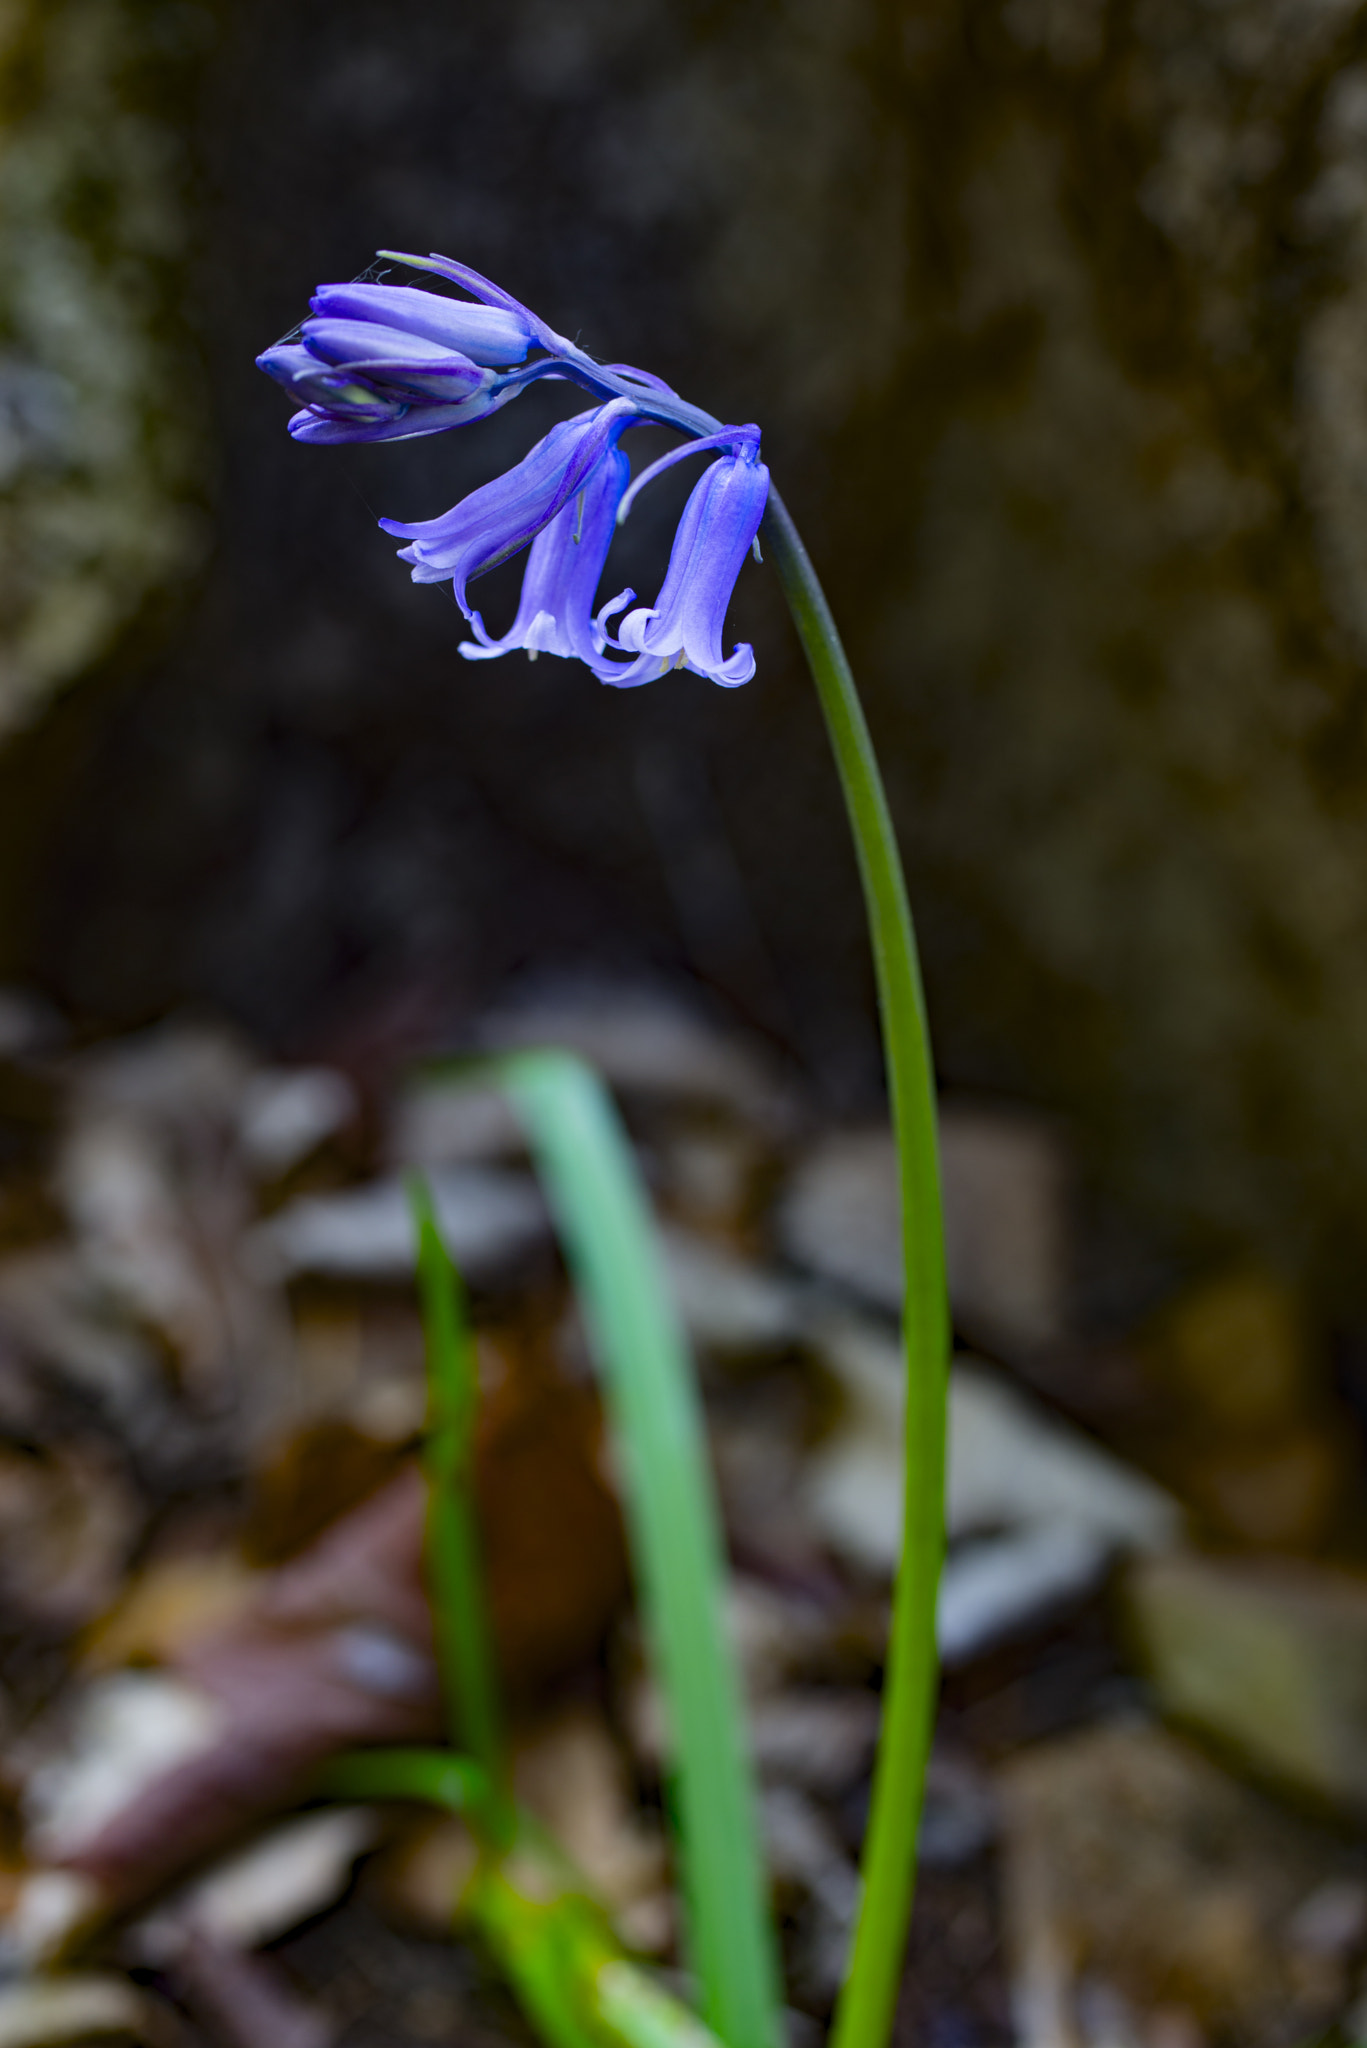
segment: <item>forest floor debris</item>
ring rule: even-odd
[[[424,1169],[472,1294],[482,1393],[477,1488],[493,1620],[514,1720],[520,1786],[645,1954],[670,1964],[679,1929],[662,1824],[663,1727],[630,1606],[625,1553],[585,1340],[507,1104],[438,1070],[393,1080],[262,1060],[232,1034],[197,1022],[71,1050],[55,1026],[0,1051],[0,1798],[0,1944],[10,1964],[68,1947],[65,1969],[13,1978],[0,1997],[0,2047],[118,2037],[167,2048],[229,2048],[266,2037],[303,2048],[400,2048],[453,2036],[482,2048],[527,2048],[528,2028],[480,1958],[445,1933],[470,1843],[459,1822],[389,1808],[300,1813],[313,1766],[342,1743],[436,1730],[435,1674],[420,1574],[423,1365],[402,1174]],[[928,1792],[899,2048],[1275,2048],[1353,2013],[1367,1952],[1359,1771],[1336,1732],[1359,1708],[1356,1649],[1367,1543],[1347,1504],[1364,1465],[1301,1312],[1265,1275],[1213,1276],[1136,1329],[1079,1327],[1087,1253],[1061,1134],[1014,1108],[951,1102],[944,1123],[951,1276],[963,1355],[955,1366],[942,1641],[949,1670]],[[731,1621],[743,1667],[795,2025],[820,2038],[849,1940],[902,1487],[896,1212],[886,1134],[833,1128],[755,1046],[659,993],[572,987],[485,1019],[469,1046],[562,1041],[598,1060],[617,1091],[664,1225],[664,1259],[699,1361],[732,1558]],[[1283,1484],[1281,1518],[1239,1510],[1238,1473],[1291,1447],[1315,1483]],[[1334,1805],[1337,1836],[1240,1781],[1240,1769]],[[1153,1721],[1155,1706],[1217,1743],[1209,1757]]]
[[[1367,1928],[1367,1864],[1335,1838],[1272,1806],[1170,1733],[1137,1721],[1090,1728],[1015,1758],[999,1775],[1004,1818],[1004,1884],[1020,2048],[1074,2041],[1084,2048],[1121,2038],[1235,2039],[1263,2048],[1315,2038],[1342,2013]]]

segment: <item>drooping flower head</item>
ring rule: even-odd
[[[472,293],[471,301],[375,280],[318,287],[299,333],[258,357],[259,366],[303,402],[288,425],[296,440],[322,443],[391,440],[444,431],[486,417],[540,378],[569,379],[594,395],[596,408],[552,428],[518,465],[435,519],[412,523],[381,520],[382,528],[409,542],[400,552],[418,582],[448,581],[476,636],[459,648],[468,659],[489,659],[517,648],[583,660],[604,682],[629,688],[681,665],[732,688],[754,674],[753,651],[742,644],[726,659],[722,642],[725,614],[741,564],[755,540],[769,490],[756,427],[728,428],[684,401],[652,374],[623,365],[601,366],[499,287],[450,258],[399,256],[394,259],[441,276]],[[687,501],[657,603],[627,612],[614,639],[606,625],[636,594],[625,590],[595,614],[594,603],[615,528],[639,489],[680,457],[705,447],[719,451]],[[531,544],[517,615],[507,633],[495,640],[468,603],[468,583]],[[619,443],[628,428],[649,422],[670,426],[691,438],[628,486],[629,465]]]
[[[606,638],[602,619],[629,602],[634,593],[624,590],[595,618],[594,602],[617,523],[617,511],[629,481],[630,463],[619,445],[611,446],[577,495],[569,500],[532,541],[516,616],[506,635],[492,640],[478,612],[468,614],[476,637],[459,645],[462,655],[471,660],[487,660],[521,648],[533,659],[541,652],[579,659],[607,680],[602,661]]]
[[[674,667],[685,666],[727,688],[749,681],[756,669],[752,647],[739,643],[729,660],[723,654],[722,633],[726,612],[742,563],[754,544],[768,495],[769,473],[759,457],[759,428],[749,425],[708,439],[728,450],[711,463],[690,496],[677,529],[666,576],[654,606],[638,608],[624,616],[613,645],[635,654],[636,659],[601,676],[622,688],[651,681]],[[709,443],[701,440],[672,452],[638,478],[633,493],[669,465]]]
[[[406,523],[382,518],[382,529],[409,542],[399,557],[412,565],[413,581],[424,583],[451,580],[456,601],[467,618],[474,619],[466,598],[467,582],[518,553],[585,489],[637,415],[630,400],[618,399],[553,427],[511,471],[474,491],[445,514],[429,521]]]

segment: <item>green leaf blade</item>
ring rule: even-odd
[[[418,1242],[418,1280],[427,1353],[428,1417],[423,1456],[428,1488],[425,1556],[439,1669],[455,1742],[472,1755],[500,1796],[508,1784],[495,1656],[488,1624],[473,1498],[474,1429],[478,1403],[477,1364],[461,1280],[442,1237],[429,1187],[414,1175],[408,1187]],[[496,1798],[486,1810],[498,1833],[502,1798]]]
[[[738,1680],[724,1627],[724,1555],[700,1405],[687,1344],[661,1269],[649,1203],[614,1105],[596,1074],[573,1054],[542,1051],[507,1055],[493,1063],[524,1123],[558,1222],[604,1380],[605,1395],[623,1465],[625,1503],[642,1606],[666,1701],[673,1747],[673,1794],[691,1950],[708,2023],[731,2048],[778,2048],[781,2037],[777,1967]]]

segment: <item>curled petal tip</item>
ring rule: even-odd
[[[666,576],[654,606],[638,607],[624,617],[615,640],[604,643],[636,659],[612,665],[604,679],[622,686],[655,679],[680,664],[728,688],[748,682],[755,672],[753,648],[741,643],[725,658],[722,640],[726,612],[739,571],[756,535],[768,494],[768,471],[759,459],[757,430],[725,430],[713,440],[729,435],[734,452],[716,457],[691,493],[678,527]],[[667,463],[699,447],[696,441],[665,458]],[[648,471],[632,486],[635,490],[653,471]]]

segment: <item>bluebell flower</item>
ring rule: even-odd
[[[769,492],[769,471],[760,459],[758,427],[732,428],[676,449],[642,474],[624,500],[619,517],[625,514],[635,493],[668,466],[708,445],[729,449],[710,464],[690,496],[677,529],[665,578],[654,606],[628,612],[609,645],[637,656],[630,664],[595,668],[603,680],[623,688],[654,680],[674,667],[684,666],[727,688],[748,682],[756,670],[752,646],[739,642],[729,659],[723,655],[722,632],[727,610],[742,563],[754,544]]]
[[[471,493],[450,511],[432,520],[410,523],[382,519],[382,529],[410,541],[399,557],[411,564],[413,581],[423,583],[451,580],[456,601],[468,619],[475,619],[465,596],[468,582],[516,554],[532,540],[585,488],[603,459],[616,449],[621,433],[639,417],[634,400],[621,398],[555,426],[512,470]]]
[[[534,338],[533,320],[521,311],[452,299],[415,287],[361,282],[319,286],[310,300],[312,314],[319,320],[342,320],[367,323],[398,335],[420,338],[468,358],[473,363],[488,367],[507,367],[524,361]]]
[[[486,388],[494,380],[492,371],[444,345],[368,321],[313,317],[305,322],[302,331],[304,351],[329,370],[372,387],[379,393],[406,403],[460,403],[474,391]]]
[[[519,327],[528,337],[554,355],[577,354],[574,345],[554,331],[532,311],[503,289],[468,266],[435,253],[425,258],[402,252],[383,250],[378,254],[416,269],[427,270],[459,285],[481,302],[480,308],[466,308],[470,312],[493,310]],[[414,291],[414,297],[433,296]],[[441,301],[443,305],[459,302]]]
[[[540,652],[579,659],[600,675],[606,638],[603,620],[632,599],[633,591],[623,591],[595,617],[594,602],[616,527],[618,508],[627,486],[631,466],[620,446],[609,446],[576,496],[568,501],[532,542],[515,619],[508,632],[496,641],[488,635],[479,612],[469,614],[476,639],[461,643],[459,652],[468,659],[483,661],[522,648],[534,659]]]
[[[328,323],[330,330],[322,345],[335,351],[331,359],[304,342],[279,344],[257,358],[258,365],[305,405],[289,420],[289,430],[298,440],[326,442],[403,438],[440,431],[483,417],[516,394],[507,379],[445,351],[420,355],[432,345],[411,340],[402,357],[386,357],[374,346],[368,359],[346,358],[335,331],[344,323]]]
[[[282,343],[267,350],[256,358],[256,365],[282,385],[292,396],[306,401],[313,417],[334,416],[337,420],[364,425],[392,421],[406,411],[410,402],[396,393],[387,395],[370,381],[329,366],[301,343]]]
[[[601,365],[500,287],[448,257],[379,253],[443,277],[472,295],[460,301],[420,289],[365,281],[319,286],[297,337],[266,351],[257,362],[304,404],[288,423],[295,439],[319,443],[392,440],[440,432],[490,415],[539,377],[569,379],[594,396],[596,408],[554,427],[515,468],[431,521],[379,523],[410,544],[399,552],[417,582],[449,581],[475,636],[460,647],[467,659],[487,659],[517,648],[578,658],[606,683],[631,688],[681,665],[730,688],[754,674],[754,651],[745,643],[723,652],[725,615],[741,564],[757,533],[770,489],[756,427],[727,427],[683,399],[654,374],[622,364]],[[614,639],[606,627],[635,597],[627,589],[595,613],[594,606],[614,530],[640,489],[674,462],[703,448],[720,451],[688,499],[656,604],[626,612]],[[517,614],[506,635],[494,639],[467,600],[468,583],[531,544]],[[665,425],[690,438],[631,483],[619,440],[628,427],[649,421]]]
[[[277,345],[257,358],[258,366],[285,386],[306,407],[288,423],[296,439],[327,442],[404,438],[441,431],[487,416],[543,368],[510,376],[496,374],[525,361],[533,338],[531,324],[512,309],[449,299],[418,288],[363,283],[319,286],[297,341]]]

